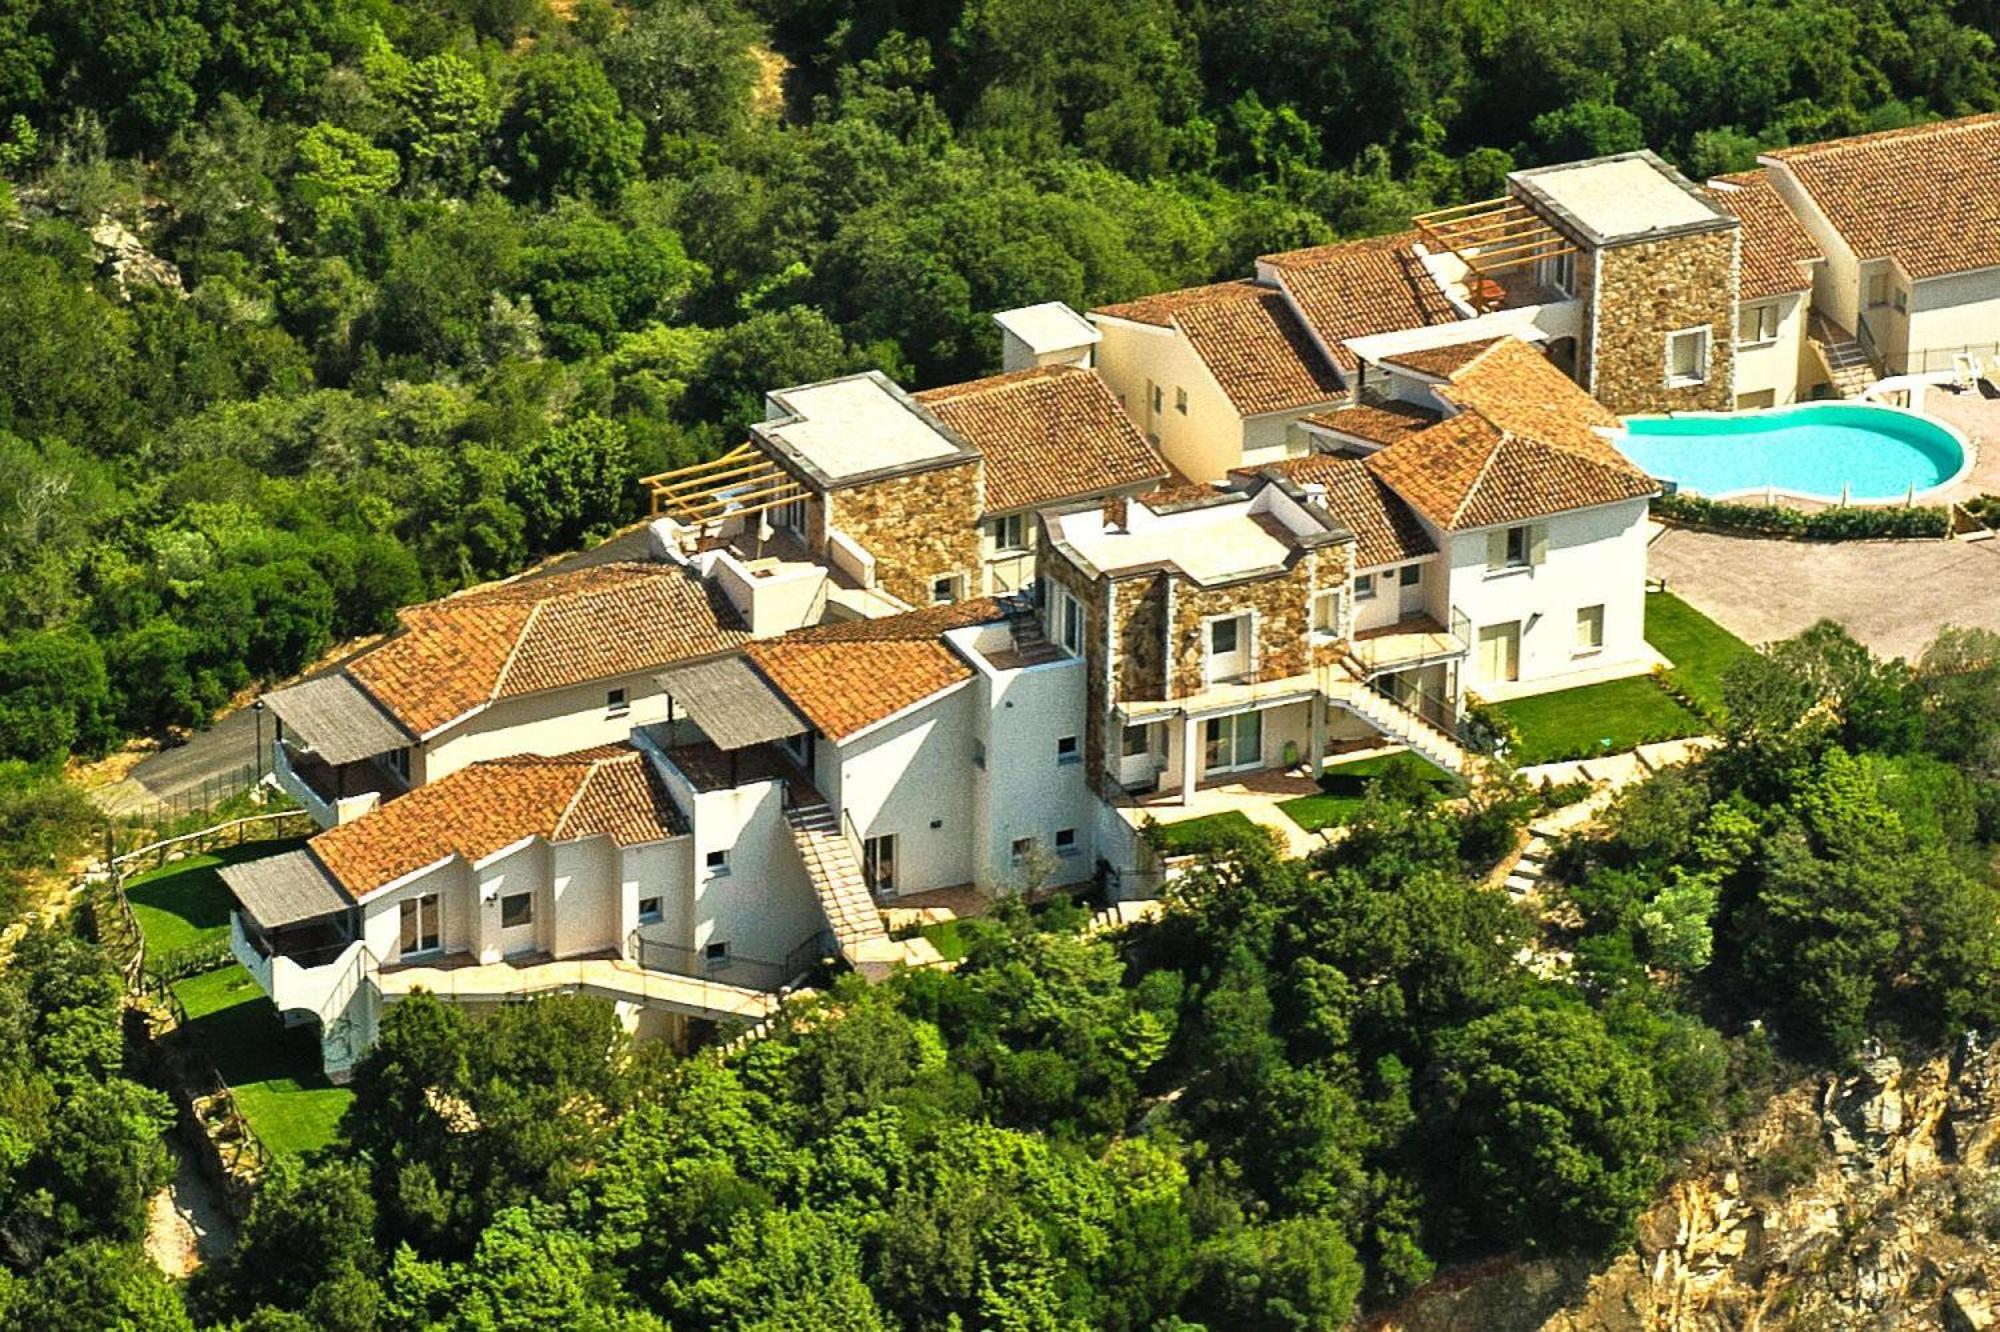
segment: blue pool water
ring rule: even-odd
[[[1711,498],[1772,487],[1799,495],[1838,501],[1844,488],[1854,501],[1902,499],[1913,486],[1919,493],[1955,478],[1966,461],[1963,447],[1951,431],[1920,415],[1864,403],[1817,403],[1719,416],[1695,415],[1629,418],[1619,447],[1635,464],[1652,475]]]

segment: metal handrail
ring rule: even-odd
[[[645,931],[654,926],[639,926],[627,938],[627,957],[643,970],[690,977],[757,991],[781,991],[812,968],[823,955],[824,931],[815,932],[780,959],[765,959],[735,954],[712,959],[702,950],[647,937]]]

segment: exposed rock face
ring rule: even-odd
[[[2000,1326],[2000,1055],[1969,1037],[1953,1055],[1910,1066],[1879,1053],[1849,1077],[1828,1075],[1792,1088],[1687,1169],[1640,1221],[1637,1249],[1594,1268],[1555,1262],[1515,1262],[1443,1279],[1379,1321],[1381,1332],[1517,1332],[1656,1332],[1660,1329],[1954,1329],[1969,1332]]]
[[[122,295],[129,299],[134,285],[160,288],[178,296],[185,293],[177,266],[153,254],[138,236],[116,219],[107,214],[101,216],[90,231],[90,239],[99,263],[100,272],[114,282]]]

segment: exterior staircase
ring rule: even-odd
[[[1517,902],[1529,896],[1537,894],[1546,872],[1546,863],[1550,850],[1547,840],[1539,833],[1532,833],[1504,882],[1509,898]]]
[[[1061,659],[1064,654],[1046,636],[1039,617],[1032,607],[1024,603],[1018,607],[1009,607],[1008,624],[1014,640],[1015,655],[1020,666],[1038,665]]]
[[[870,979],[880,979],[902,955],[902,949],[889,938],[877,906],[869,890],[853,843],[845,836],[831,807],[824,803],[790,807],[784,812],[793,840],[817,896],[838,952],[851,967]]]
[[[1819,314],[1814,314],[1809,325],[1809,338],[1825,366],[1833,393],[1836,397],[1844,399],[1856,397],[1875,383],[1878,377],[1874,366],[1862,345],[1852,333]]]
[[[1336,677],[1329,681],[1326,691],[1329,702],[1360,718],[1385,737],[1403,745],[1426,760],[1449,772],[1470,776],[1476,758],[1453,738],[1412,711],[1371,688],[1361,679],[1351,674],[1344,678]]]

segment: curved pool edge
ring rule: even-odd
[[[1919,492],[1888,498],[1859,500],[1771,486],[1752,487],[1711,494],[1689,488],[1687,493],[1713,502],[1726,503],[1767,496],[1837,507],[1889,507],[1947,503],[1942,494],[1961,484],[1974,468],[1978,458],[1978,446],[1953,423],[1906,406],[1872,401],[1862,402],[1843,399],[1819,399],[1745,411],[1727,410],[1695,410],[1658,413],[1637,413],[1620,418],[1620,428],[1614,440],[1627,434],[1627,423],[1636,420],[1739,419],[1753,413],[1759,417],[1776,416],[1803,410],[1844,404],[1906,415],[1945,432],[1959,448],[1961,459],[1958,469],[1948,478]],[[1685,484],[1675,479],[1650,473],[1655,479],[1680,488]]]

